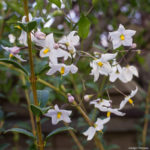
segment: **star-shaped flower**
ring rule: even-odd
[[[133,41],[132,36],[135,35],[136,31],[134,30],[126,30],[122,24],[120,24],[118,30],[113,32],[109,32],[109,35],[111,40],[113,44],[113,49],[115,49],[121,46],[121,45],[126,46],[132,46]]]
[[[107,116],[110,116],[111,112],[112,113],[119,116],[123,116],[126,114],[121,112],[120,113],[119,109],[115,108],[111,108],[111,105],[112,101],[110,100],[100,99],[96,99],[98,100],[91,101],[90,104],[94,104],[94,107],[99,109],[99,110],[103,112],[107,112]]]
[[[21,55],[17,54],[20,52],[20,48],[16,46],[14,47],[5,47],[1,45],[1,47],[5,50],[10,53],[9,56],[11,58],[14,56],[15,57],[21,61],[24,62],[27,61],[23,59],[22,60]]]
[[[66,65],[62,63],[57,64],[53,64],[49,63],[49,65],[51,68],[47,73],[47,75],[52,75],[58,71],[59,71],[62,76],[64,76],[68,74],[70,72],[74,74],[78,71],[78,69],[75,65],[71,64],[72,65]]]
[[[71,57],[70,53],[66,52],[68,51],[63,50],[58,47],[56,47],[56,44],[54,40],[53,33],[49,33],[51,34],[48,34],[44,40],[37,40],[39,39],[34,40],[35,44],[44,48],[40,51],[40,56],[43,57],[49,57],[51,62],[51,63],[56,64],[58,63],[58,58],[63,57],[65,61],[66,59],[67,61],[68,57]]]
[[[100,74],[107,76],[112,72],[112,69],[110,63],[107,61],[114,59],[116,57],[117,53],[113,54],[108,53],[106,54],[102,54],[100,58],[98,59],[93,60],[90,64],[90,65],[92,68],[90,75],[94,75],[94,82],[98,80]]]
[[[87,135],[87,140],[89,141],[90,139],[91,141],[97,131],[102,132],[103,127],[104,129],[104,124],[108,123],[110,121],[110,117],[106,117],[108,118],[102,119],[98,118],[94,125],[94,126],[89,127],[88,130],[83,133],[86,137]]]
[[[125,98],[120,104],[119,110],[123,109],[127,102],[129,102],[132,106],[133,104],[134,106],[133,101],[131,98],[135,96],[138,90],[137,86],[136,89],[131,91],[130,95],[125,97]]]
[[[75,46],[79,45],[79,41],[80,39],[78,35],[74,35],[78,32],[75,31],[70,32],[67,36],[65,36],[61,39],[60,39],[58,43],[62,45],[60,46],[64,46],[63,47],[68,49],[69,53],[73,55],[74,58],[76,54],[76,50]]]
[[[72,111],[65,110],[61,109],[60,110],[57,104],[54,106],[54,109],[47,110],[49,111],[45,114],[45,116],[53,118],[52,119],[52,124],[54,125],[58,123],[59,121],[63,121],[67,123],[70,123],[71,121],[70,117],[69,116],[71,115]]]
[[[138,73],[137,68],[131,65],[132,66],[128,65],[127,66],[122,68],[122,76],[119,78],[126,83],[127,82],[131,81],[133,77],[133,75],[137,77],[138,77]]]

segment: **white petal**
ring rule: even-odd
[[[136,94],[138,90],[137,86],[136,89],[131,91],[130,97],[134,97]]]
[[[83,133],[85,136],[88,136],[87,140],[89,141],[90,140],[93,138],[96,132],[95,128],[93,127],[89,127],[88,130]]]
[[[100,60],[100,61],[105,62],[106,62],[113,59],[117,56],[118,53],[113,53],[115,54],[109,53],[105,53],[107,54],[102,54]],[[99,61],[98,59],[97,61]]]
[[[69,67],[71,68],[71,73],[75,74],[78,70],[78,68],[74,65],[73,64]]]
[[[133,40],[131,37],[125,37],[125,40],[122,41],[122,45],[127,46],[132,46]]]
[[[129,98],[130,97],[125,97],[125,99],[121,101],[120,105],[119,110],[123,109],[127,102],[128,102]]]
[[[117,77],[118,79],[118,74],[116,73],[111,73],[109,77],[109,81],[113,82],[116,81]]]
[[[136,31],[134,30],[125,30],[125,35],[127,35],[131,37],[134,35],[135,35]]]
[[[132,66],[129,67],[129,68],[133,74],[134,75],[137,77],[138,77],[138,72],[136,67]]]
[[[118,30],[118,32],[123,33],[125,30],[124,26],[121,24],[120,23]]]

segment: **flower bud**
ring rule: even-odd
[[[46,34],[40,31],[36,31],[38,32],[34,32],[36,33],[34,34],[36,38],[40,40],[44,40],[46,38]]]
[[[69,93],[67,94],[69,103],[73,103],[74,101],[74,97]]]
[[[59,48],[59,44],[55,43],[54,48],[57,49]]]
[[[133,47],[133,49],[137,47],[137,44],[135,43],[133,43],[131,47],[132,49]]]
[[[87,103],[93,95],[86,95],[85,94],[84,99]]]

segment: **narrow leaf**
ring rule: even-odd
[[[26,72],[28,71],[24,69],[23,66],[15,61],[7,59],[3,58],[5,59],[1,58],[3,59],[0,59],[0,62],[3,62],[4,63],[13,65],[15,68],[19,69],[25,73],[27,75],[30,73]]]
[[[47,140],[54,135],[65,131],[74,130],[72,127],[63,127],[59,128],[53,131],[46,136],[46,140]]]
[[[18,128],[13,128],[6,130],[5,133],[11,132],[15,132],[23,134],[32,138],[35,139],[34,135],[30,132],[24,129]]]

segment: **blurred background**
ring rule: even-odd
[[[136,34],[134,37],[134,41],[137,45],[136,49],[141,50],[140,54],[135,51],[125,57],[129,63],[137,67],[139,74],[139,78],[134,78],[134,80],[126,84],[124,84],[119,81],[112,83],[124,93],[127,94],[137,86],[139,90],[137,94],[134,98],[134,107],[128,104],[126,106],[122,111],[127,113],[125,117],[119,117],[112,115],[111,121],[106,125],[103,135],[99,135],[103,142],[106,150],[114,150],[118,149],[122,150],[126,150],[130,147],[138,147],[142,146],[143,130],[144,125],[150,118],[149,114],[145,114],[145,110],[149,110],[148,102],[146,102],[150,77],[150,55],[149,51],[150,47],[150,0],[67,0],[63,0],[60,9],[50,0],[29,0],[29,10],[33,17],[36,17],[39,22],[39,26],[44,33],[48,34],[53,32],[56,41],[61,37],[68,34],[72,30],[78,30],[78,23],[82,15],[86,16],[89,27],[88,38],[81,38],[81,44],[76,48],[79,50],[83,50],[90,53],[96,51],[105,52],[109,46],[108,33],[117,29],[119,24],[123,24],[126,29],[131,29],[136,30]],[[26,136],[16,133],[10,133],[4,134],[4,130],[14,127],[18,127],[31,130],[31,126],[25,96],[24,89],[29,89],[30,100],[32,101],[32,94],[30,88],[30,82],[25,85],[22,84],[21,75],[17,72],[3,65],[0,60],[0,150],[34,150],[33,141],[29,140]],[[93,81],[93,76],[89,75],[91,69],[89,65],[91,59],[87,57],[83,57],[78,55],[74,61],[77,65],[79,69],[78,73],[74,75],[69,75],[62,78],[59,74],[52,76],[46,76],[45,74],[47,70],[48,62],[47,58],[41,59],[39,56],[39,51],[34,44],[33,47],[35,68],[35,72],[38,77],[47,81],[61,90],[66,93],[70,93],[78,99],[83,99],[84,94],[94,94],[93,99],[98,97],[99,93],[103,93],[103,97],[107,97],[105,90],[107,89],[113,102],[113,107],[118,107],[118,106],[123,98],[124,97],[113,88],[108,81],[103,88],[100,88],[103,80],[104,80],[103,75],[95,84]],[[24,12],[22,0],[0,0],[0,45],[13,46],[8,37],[10,33],[16,36],[16,40],[15,45],[20,45],[17,39],[20,35],[21,31],[15,27],[17,21],[21,21]],[[73,109],[72,120],[71,126],[77,130],[76,134],[86,150],[96,150],[93,141],[87,142],[86,138],[81,134],[89,127],[76,109],[68,105],[66,109]],[[47,143],[46,150],[74,150],[78,149],[68,133],[66,132],[53,136]],[[67,101],[64,97],[52,89],[38,82],[37,85],[37,89],[48,91],[47,100],[48,105],[57,103],[60,106],[66,107]],[[57,128],[64,125],[60,123],[55,126],[51,125],[51,120],[42,116],[42,130],[45,135]],[[94,110],[93,106],[89,106],[89,102],[84,101],[89,117],[94,120],[99,117],[107,115]],[[150,123],[148,127],[146,139],[146,147],[150,147]],[[0,58],[8,58],[8,54],[0,47]],[[24,50],[20,53],[28,60],[28,52]],[[29,70],[29,63],[23,63],[24,69]],[[147,101],[150,99],[148,96]]]

